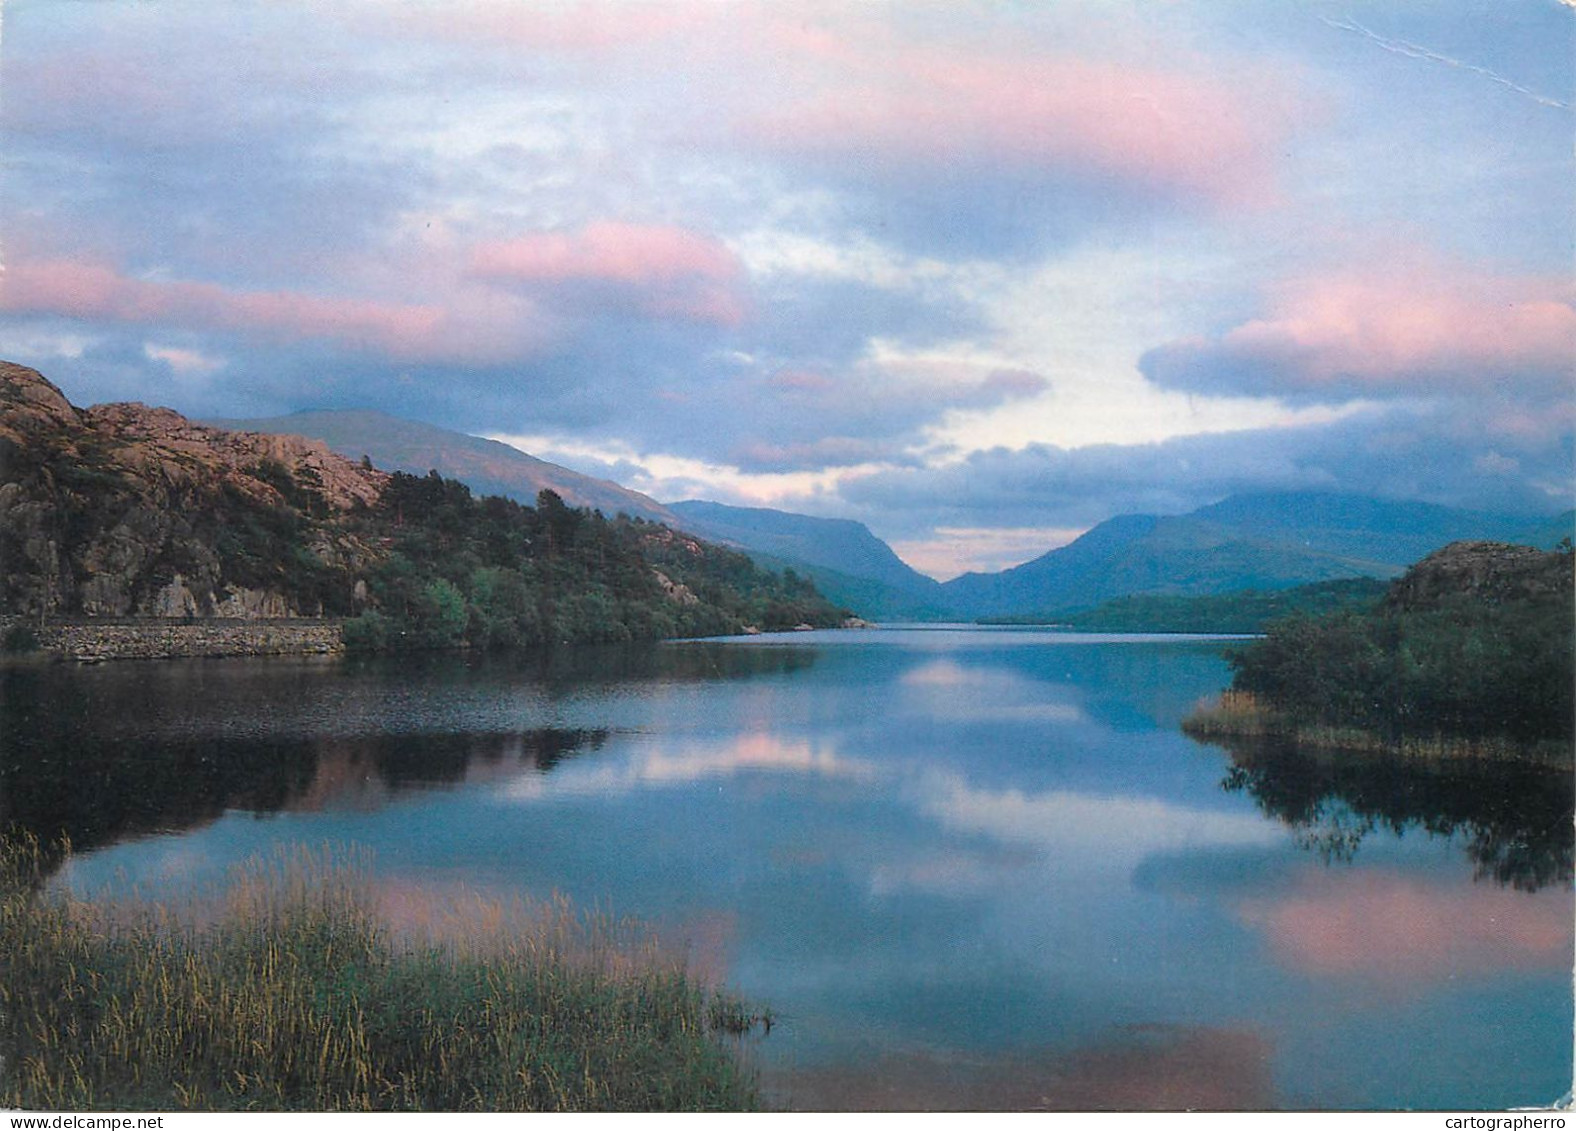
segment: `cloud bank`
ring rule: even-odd
[[[1207,0],[1143,9],[1100,3],[1055,6],[645,3],[471,3],[20,6],[7,14],[0,326],[12,358],[42,369],[79,401],[139,399],[224,417],[367,405],[475,433],[519,435],[664,495],[702,495],[858,518],[907,547],[974,541],[984,556],[1082,528],[1122,510],[1180,511],[1240,489],[1325,488],[1526,509],[1568,507],[1572,494],[1573,224],[1568,202],[1576,14],[1561,5],[1400,7],[1367,0],[1329,21],[1289,8]]]

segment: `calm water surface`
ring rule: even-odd
[[[774,1104],[805,1108],[1473,1108],[1548,1103],[1570,1087],[1572,1036],[1571,784],[1568,775],[1453,771],[1195,743],[1176,726],[1193,702],[1228,682],[1221,641],[1063,635],[1037,630],[920,629],[819,633],[485,660],[442,655],[387,662],[275,659],[32,667],[3,672],[5,816],[47,835],[68,830],[78,853],[56,880],[87,895],[135,884],[148,893],[200,885],[281,844],[353,844],[372,850],[379,887],[411,908],[464,888],[492,896],[565,894],[577,902],[648,920],[704,968],[775,1008],[778,1026],[751,1046]]]

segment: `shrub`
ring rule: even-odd
[[[369,610],[345,621],[342,627],[342,640],[347,652],[378,652],[389,648],[396,631],[390,618],[375,610]]]

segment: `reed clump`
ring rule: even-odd
[[[1226,690],[1217,697],[1199,701],[1180,725],[1185,732],[1198,738],[1225,737],[1259,737],[1283,733],[1286,720],[1251,693],[1237,690]]]
[[[1388,734],[1359,726],[1341,726],[1301,719],[1270,704],[1252,692],[1230,688],[1216,697],[1200,701],[1180,723],[1184,732],[1199,740],[1223,742],[1234,739],[1279,739],[1304,748],[1391,755],[1431,762],[1509,762],[1538,766],[1570,766],[1570,745],[1558,740],[1523,741],[1502,735],[1464,735],[1436,732]]]
[[[653,946],[631,952],[606,917],[576,915],[561,903],[530,924],[476,900],[475,912],[511,929],[482,938],[483,931],[395,933],[380,913],[363,861],[299,852],[245,870],[221,896],[176,907],[138,902],[90,902],[44,891],[44,856],[35,840],[20,836],[0,844],[0,1106],[32,1110],[581,1111],[738,1110],[757,1107],[758,1093],[739,1038],[768,1016],[705,984]]]

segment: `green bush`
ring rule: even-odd
[[[468,622],[467,608],[464,596],[453,583],[440,577],[428,582],[422,589],[414,605],[413,620],[420,635],[420,644],[430,647],[453,647],[462,641]]]
[[[342,641],[348,652],[379,652],[389,649],[396,634],[394,623],[390,618],[375,610],[369,610],[345,621],[342,627]]]

